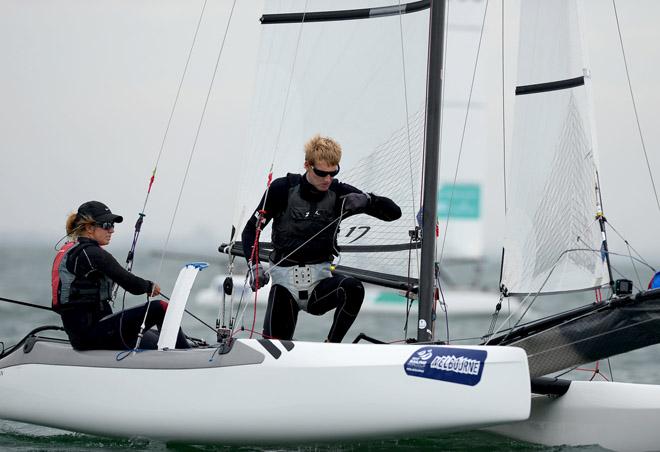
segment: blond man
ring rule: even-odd
[[[394,221],[401,216],[401,209],[388,198],[365,193],[348,184],[340,182],[335,178],[340,171],[341,145],[331,138],[316,135],[305,144],[304,174],[291,174],[274,180],[242,232],[243,247],[250,269],[250,284],[254,290],[264,286],[272,277],[272,282],[263,330],[265,337],[289,340],[293,338],[299,311],[303,310],[313,315],[322,315],[331,310],[335,310],[333,322],[325,339],[329,342],[341,342],[359,313],[364,296],[364,287],[360,281],[352,277],[331,274],[330,264],[339,253],[336,238],[339,221],[349,216],[362,213],[387,221]],[[267,271],[252,254],[258,226],[264,227],[273,219],[272,232],[273,251],[269,257],[270,267]]]

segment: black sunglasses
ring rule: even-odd
[[[339,173],[340,169],[339,165],[337,165],[337,169],[333,171],[326,171],[320,170],[311,165],[311,167],[314,173],[318,176],[323,178],[327,176],[335,177],[338,173]]]
[[[109,230],[114,228],[115,223],[113,222],[104,222],[102,223],[96,223],[97,226],[103,228],[101,229]]]

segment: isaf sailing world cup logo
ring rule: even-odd
[[[479,350],[443,347],[424,347],[416,351],[404,364],[404,369],[407,375],[444,381],[472,386],[476,385],[480,382],[487,355],[486,350]]]

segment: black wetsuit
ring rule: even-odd
[[[307,312],[314,315],[321,315],[336,308],[333,322],[327,338],[330,342],[340,342],[343,338],[359,313],[364,296],[363,284],[355,278],[339,275],[334,275],[319,282],[309,296]],[[334,179],[327,192],[318,191],[309,183],[304,175],[290,175],[274,180],[270,186],[264,210],[265,225],[274,218],[274,234],[278,227],[278,222],[291,221],[282,217],[287,211],[291,190],[298,184],[300,197],[311,206],[323,205],[329,195],[333,200],[330,210],[326,214],[326,221],[338,219],[341,215],[342,201],[341,196],[351,193],[361,193],[359,189]],[[284,240],[283,250],[278,248],[278,243],[273,239],[275,248],[269,259],[283,266],[320,263],[332,261],[338,250],[334,225],[298,249],[298,244],[306,241],[321,230],[320,223],[307,222],[307,217],[304,213],[295,220],[299,223],[289,231],[292,240]],[[274,284],[271,289],[264,321],[264,336],[282,339],[291,339],[294,333],[300,308],[296,300],[285,287]],[[371,194],[369,203],[364,213],[386,221],[393,221],[401,217],[401,210],[392,200]],[[255,213],[248,221],[242,233],[242,242],[246,257],[251,256],[256,234],[258,212],[264,204],[263,196]]]
[[[101,299],[100,293],[94,297],[66,304],[58,309],[65,329],[73,347],[80,350],[93,349],[126,350],[134,347],[147,308],[147,304],[124,310],[113,314],[109,299]],[[67,257],[66,267],[76,278],[92,282],[97,281],[106,276],[133,295],[148,294],[152,289],[153,283],[134,275],[123,268],[112,255],[99,246],[97,241],[83,237],[77,240],[82,245],[86,245],[79,253],[72,249],[73,254]],[[146,330],[154,326],[161,327],[167,307],[167,302],[153,300],[149,305],[149,311],[145,323],[145,334],[139,347],[155,349],[159,335],[155,332]],[[188,345],[183,334],[180,330],[176,346],[186,348]]]

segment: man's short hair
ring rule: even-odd
[[[323,137],[317,134],[305,144],[305,161],[312,165],[320,161],[323,161],[330,165],[338,165],[341,159],[341,146],[334,139],[327,137]]]

